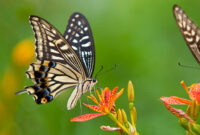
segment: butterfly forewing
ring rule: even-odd
[[[88,77],[91,77],[93,73],[95,62],[95,51],[93,38],[91,29],[87,20],[82,14],[75,12],[77,13],[73,13],[68,21],[68,24],[65,32],[64,35],[65,38],[72,47],[76,53],[79,57],[85,70]]]
[[[71,46],[69,44],[57,30],[49,23],[45,20],[39,17],[35,16],[30,16],[30,22],[35,33],[36,47],[36,51],[37,59],[40,60],[46,60],[63,63],[64,64],[69,64],[74,69],[78,72],[85,76],[85,72],[81,63],[78,57],[75,53]]]
[[[174,12],[174,16],[183,36],[185,40],[187,45],[190,49],[192,53],[196,59],[199,64],[200,64],[200,30],[194,22],[192,22],[192,21],[179,6],[175,5],[173,9]]]

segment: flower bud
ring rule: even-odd
[[[118,109],[117,114],[117,119],[123,126],[123,122],[122,113],[120,109]]]
[[[133,102],[134,100],[134,90],[133,85],[131,81],[129,81],[128,84],[128,98],[129,102]]]
[[[121,112],[122,112],[123,121],[125,126],[125,127],[129,128],[129,126],[126,113],[123,108]]]
[[[127,116],[125,111],[124,110],[123,108],[121,112],[122,112],[123,121],[126,123],[129,122],[127,120]]]
[[[137,117],[137,115],[135,107],[133,107],[131,111],[130,109],[131,119],[132,124],[134,124],[135,125]]]
[[[108,113],[108,115],[112,121],[113,120],[115,123],[117,121],[116,116],[112,113]]]

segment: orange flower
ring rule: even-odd
[[[189,100],[181,98],[174,96],[166,97],[162,97],[160,98],[163,102],[165,106],[171,113],[175,115],[179,118],[185,118],[191,122],[192,123],[193,123],[193,119],[195,119],[196,118],[198,114],[197,115],[196,108],[197,108],[195,103],[196,103],[200,104],[200,84],[192,84],[190,87],[186,87],[185,83],[182,80],[181,82],[182,86],[184,87],[189,96],[191,100]],[[182,109],[177,109],[170,106],[171,105],[187,105],[191,106],[189,108],[190,111],[188,111],[192,117],[192,118],[186,113],[181,110]],[[188,89],[189,88],[189,91]]]
[[[99,99],[99,103],[98,100],[92,95],[88,97],[93,101],[93,102],[97,104],[98,105],[92,105],[84,104],[84,105],[93,110],[99,113],[92,113],[79,116],[71,119],[71,121],[86,121],[100,116],[105,115],[111,112],[111,113],[116,114],[115,109],[115,102],[118,97],[123,93],[123,89],[122,89],[117,93],[116,94],[118,87],[115,87],[111,92],[109,88],[105,88],[103,91],[102,89],[101,96],[97,90],[97,94]]]
[[[189,100],[181,98],[175,96],[165,97],[161,97],[160,99],[164,102],[168,104],[177,105],[192,105],[192,101],[194,101],[194,100],[198,102],[200,105],[200,84],[192,84],[191,86],[187,87],[186,86],[184,82],[182,80],[181,83],[183,87],[184,87],[189,96],[191,100]],[[187,89],[189,88],[190,90]]]
[[[196,100],[200,105],[200,84],[194,84],[189,87],[190,89],[189,94],[191,99],[194,100]]]

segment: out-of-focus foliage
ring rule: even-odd
[[[185,65],[199,66],[188,49],[173,17],[172,8],[174,4],[180,5],[196,24],[200,25],[200,15],[199,0],[188,1],[172,0],[168,1],[152,0],[90,0],[12,0],[0,0],[0,7],[1,11],[0,14],[0,39],[1,44],[0,55],[0,121],[0,134],[11,135],[11,134],[20,135],[42,135],[44,134],[53,135],[57,134],[62,135],[70,134],[77,135],[81,133],[82,135],[95,134],[113,134],[108,132],[103,132],[98,127],[107,121],[110,126],[109,120],[101,117],[84,123],[71,123],[70,118],[80,115],[80,106],[78,105],[71,111],[66,111],[66,105],[71,89],[65,92],[56,98],[53,102],[43,105],[38,105],[33,101],[32,97],[26,94],[17,96],[13,96],[15,92],[24,88],[24,86],[32,85],[32,82],[26,78],[25,73],[28,67],[26,62],[32,59],[32,50],[27,49],[27,52],[23,52],[24,47],[16,52],[18,45],[25,40],[34,41],[34,37],[33,32],[28,21],[29,14],[37,15],[46,19],[58,29],[63,34],[70,14],[76,11],[80,12],[86,16],[92,28],[95,43],[96,53],[96,65],[94,75],[103,64],[105,70],[97,77],[99,82],[102,87],[106,87],[112,88],[118,85],[120,89],[126,86],[128,80],[133,80],[135,91],[134,100],[137,111],[137,130],[141,135],[145,134],[164,135],[172,134],[181,135],[185,132],[177,123],[173,115],[167,112],[159,99],[163,95],[167,96],[174,95],[184,98],[186,95],[182,92],[182,88],[179,84],[180,80],[185,80],[189,84],[200,81],[200,71],[192,68],[184,68],[178,66],[178,61]],[[115,103],[128,110],[126,93]],[[108,72],[105,71],[111,68],[116,64],[118,65],[116,69]],[[82,95],[82,102],[87,103],[87,97]],[[82,106],[82,114],[89,111]],[[20,61],[16,64],[16,60],[20,60],[20,56],[25,62]],[[29,42],[26,48],[32,48]]]

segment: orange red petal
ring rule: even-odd
[[[100,95],[98,91],[96,91],[98,97],[101,103],[102,100]]]
[[[98,105],[100,105],[98,101],[95,96],[91,94],[91,95],[87,97],[89,98],[95,103]]]
[[[120,97],[118,96],[122,96],[120,95],[122,94],[124,89],[122,89],[115,95],[114,100],[114,101]]]
[[[99,113],[89,113],[91,114],[87,114],[76,117],[71,119],[70,121],[73,122],[80,122],[87,121],[94,118],[104,115],[105,114]]]
[[[97,112],[102,112],[100,108],[98,106],[92,105],[84,104],[85,106]]]
[[[179,105],[186,105],[184,104],[191,105],[192,103],[192,101],[185,99],[174,96],[169,96],[171,97],[161,97],[160,99],[164,102],[168,104]]]
[[[174,108],[175,107],[171,107],[168,103],[164,102],[163,102],[166,108],[173,114],[177,117],[180,118],[184,118],[188,119],[192,124],[194,122],[191,117],[186,114],[183,110]]]
[[[112,90],[111,95],[112,96],[114,96],[115,95],[117,90],[118,90],[118,87],[116,87]]]

